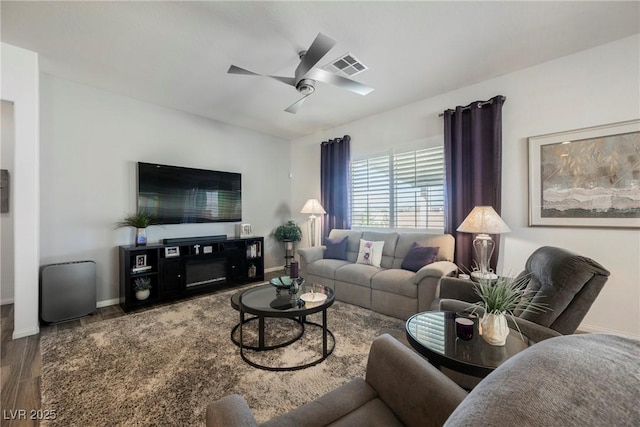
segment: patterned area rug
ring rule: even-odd
[[[92,324],[75,329],[53,332],[41,338],[42,362],[42,409],[56,410],[57,419],[46,424],[56,426],[147,425],[204,425],[206,406],[211,402],[231,393],[238,393],[246,399],[258,422],[265,421],[314,399],[350,380],[364,375],[369,348],[374,338],[386,332],[396,336],[404,335],[404,322],[338,301],[328,309],[328,324],[335,337],[335,350],[325,361],[313,367],[293,372],[271,372],[253,368],[241,360],[238,347],[231,342],[230,333],[239,320],[238,312],[232,309],[229,302],[233,290]],[[321,351],[321,328],[307,327],[303,337],[288,347],[268,352],[247,354],[253,361],[274,366],[303,363],[317,358]],[[275,319],[267,324],[267,329],[278,336],[297,333],[298,326],[290,321]],[[255,337],[256,322],[249,322],[244,330],[248,339]],[[308,319],[321,324],[321,314],[315,314]],[[267,343],[275,338],[268,335]]]

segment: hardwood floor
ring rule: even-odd
[[[40,334],[13,340],[12,336],[14,327],[14,304],[0,306],[1,321],[0,326],[1,337],[0,348],[0,396],[2,412],[0,416],[0,426],[39,426],[38,416],[47,415],[47,410],[55,410],[55,408],[42,408],[40,388],[42,367],[42,360],[40,348],[40,336],[59,330],[71,329],[92,323],[127,315],[118,305],[99,308],[91,315],[61,323],[40,326]],[[264,274],[266,281],[285,273],[281,270]],[[155,306],[138,310],[142,311],[161,306]],[[199,298],[208,294],[192,297]],[[225,289],[218,292],[223,292],[230,289]]]

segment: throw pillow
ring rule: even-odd
[[[360,242],[358,258],[357,259],[357,263],[371,265],[375,267],[381,267],[382,254],[384,245],[384,241],[368,241],[361,238]]]
[[[425,265],[430,264],[434,262],[438,253],[439,247],[434,247],[422,246],[416,242],[415,242],[406,255],[403,260],[401,267],[403,269],[416,272]]]
[[[323,239],[323,245],[326,246],[326,250],[324,252],[324,259],[331,259],[346,260],[346,251],[348,239],[348,236],[345,236],[341,239],[332,239],[325,237]]]

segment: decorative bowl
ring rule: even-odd
[[[270,284],[275,287],[281,289],[289,289],[293,284],[295,279],[298,283],[298,286],[301,286],[303,282],[304,284],[304,279],[300,278],[294,279],[288,276],[283,276],[271,279]]]
[[[327,295],[323,293],[315,292],[313,293],[309,292],[301,295],[300,294],[300,299],[301,299],[306,302],[311,303],[320,303],[324,302],[327,298]]]

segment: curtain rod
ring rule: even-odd
[[[487,100],[489,101],[479,102],[478,103],[478,104],[480,108],[485,105],[489,105],[493,103],[493,100]],[[469,105],[462,108],[463,111],[466,110],[470,109],[473,104],[475,104],[475,102]],[[441,113],[437,116],[442,117],[443,117],[445,113]],[[506,97],[502,96],[503,103],[506,99]]]

